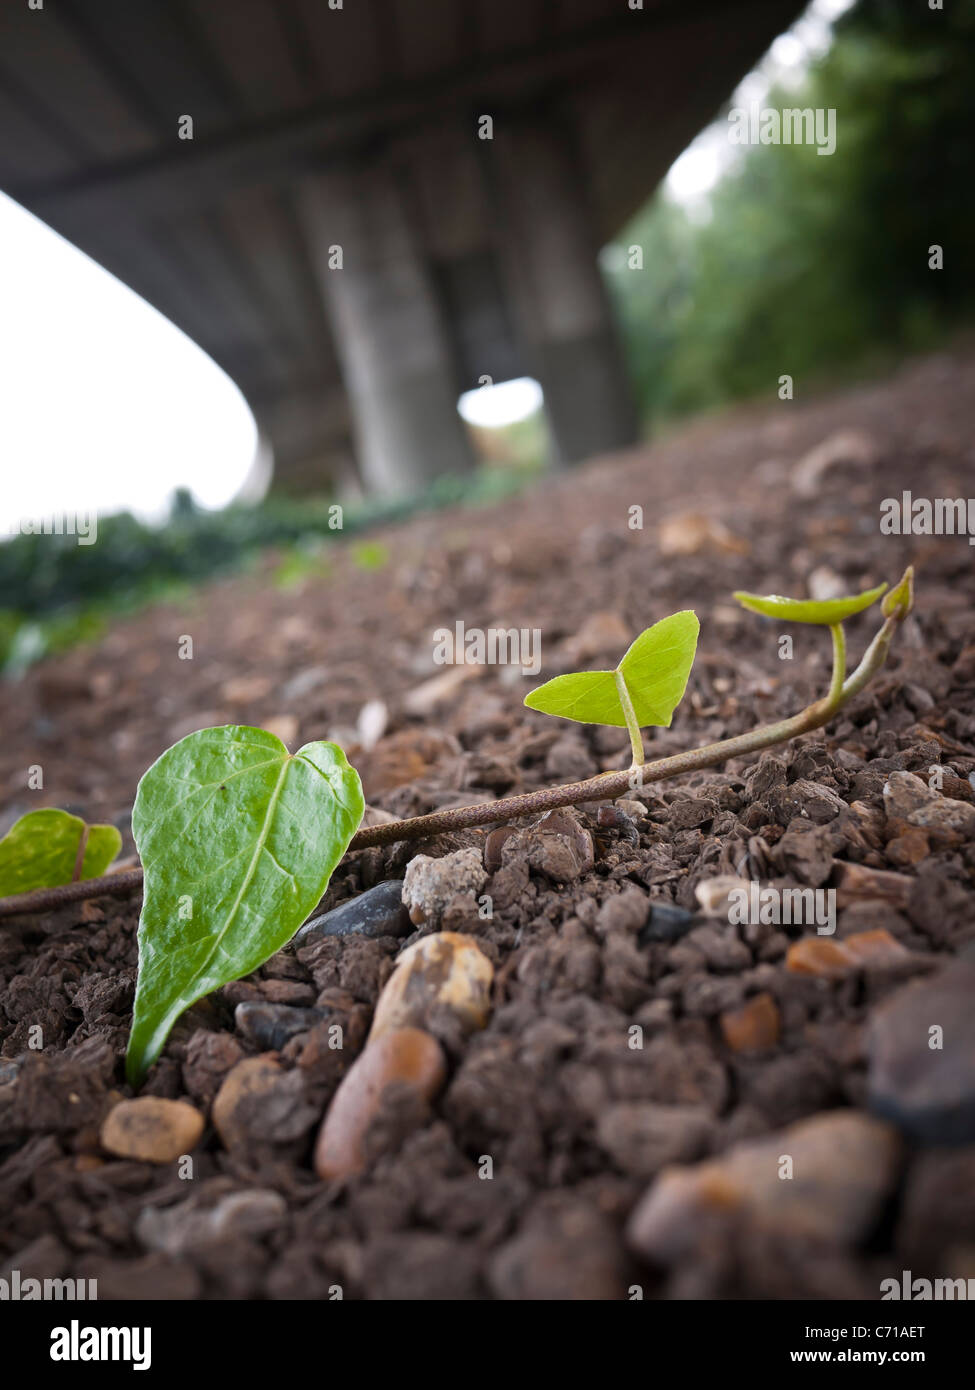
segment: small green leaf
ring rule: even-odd
[[[122,842],[120,832],[112,825],[86,825],[82,819],[57,808],[46,808],[27,813],[16,822],[0,842],[0,897],[62,885],[74,881],[82,835],[88,829],[79,878],[85,880],[102,875],[120,851]]]
[[[697,617],[692,611],[683,611],[662,620],[643,632],[631,645],[617,668],[623,675],[640,727],[651,725],[670,726],[674,710],[683,696],[694,658],[699,628]],[[528,694],[524,702],[527,707],[578,722],[627,727],[613,670],[559,675]]]
[[[322,895],[365,812],[360,779],[337,744],[310,742],[292,756],[276,736],[253,727],[225,726],[193,733],[168,749],[144,775],[138,788],[131,824],[144,868],[144,901],[139,930],[140,968],[126,1066],[128,1079],[135,1085],[159,1054],[176,1019],[189,1006],[208,993],[256,969],[290,939]]]
[[[747,609],[769,617],[778,618],[784,621],[825,625],[836,624],[872,605],[889,587],[885,583],[855,596],[828,600],[797,600],[776,595],[761,596],[737,590],[733,596]]]
[[[914,576],[913,566],[909,566],[898,584],[884,598],[882,606],[882,612],[885,618],[897,615],[901,619],[907,616],[913,608],[914,596],[913,584]]]

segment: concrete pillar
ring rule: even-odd
[[[509,122],[503,115],[495,123],[494,140],[484,143],[485,172],[494,190],[496,231],[513,310],[529,368],[541,383],[557,462],[570,463],[635,443],[639,436],[638,423],[606,288],[597,263],[598,250],[585,197],[586,171],[574,157],[565,129],[553,120],[547,123]]]
[[[323,173],[312,180],[302,196],[302,214],[333,329],[344,380],[351,402],[360,469],[367,489],[378,496],[413,492],[441,475],[462,473],[474,467],[473,452],[456,407],[459,391],[446,324],[402,181],[391,164],[384,162],[345,171]]]

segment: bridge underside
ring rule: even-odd
[[[527,374],[541,380],[557,455],[566,462],[633,441],[635,421],[595,253],[642,203],[672,161],[801,6],[788,0],[742,0],[739,4],[647,0],[636,10],[625,0],[346,0],[227,0],[60,0],[32,10],[25,1],[0,7],[0,187],[125,281],[198,342],[239,383],[275,453],[277,481],[292,490],[342,484],[358,473],[370,490],[389,493],[470,466],[469,444],[456,412],[457,395],[480,382]]]

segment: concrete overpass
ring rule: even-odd
[[[633,442],[636,424],[595,254],[651,192],[667,167],[801,6],[791,0],[364,0],[3,0],[0,4],[0,187],[135,289],[208,351],[242,389],[275,453],[277,481],[293,489],[346,479],[355,459],[368,488],[386,494],[470,466],[470,450],[455,407],[462,389],[527,373],[541,380],[556,453],[565,462]]]

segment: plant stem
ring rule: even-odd
[[[628,688],[622,671],[618,668],[614,672],[614,678],[631,743],[633,767],[642,767],[645,762],[645,755],[640,727],[636,715]]]
[[[846,669],[846,642],[845,633],[841,622],[829,626],[833,643],[833,669],[830,690],[827,698],[834,704],[841,699]]]
[[[359,830],[350,842],[349,852],[392,843],[428,838],[441,833],[487,825],[569,805],[616,798],[642,786],[717,765],[733,758],[773,746],[823,726],[855,695],[861,691],[884,664],[895,629],[910,610],[909,601],[887,617],[854,672],[844,680],[846,659],[844,634],[840,625],[833,626],[833,668],[829,694],[795,715],[737,736],[650,762],[642,762],[625,770],[601,774],[577,783],[530,792],[482,804],[443,811]],[[0,899],[0,917],[53,909],[79,900],[136,889],[142,883],[142,869],[135,868],[97,878]]]

